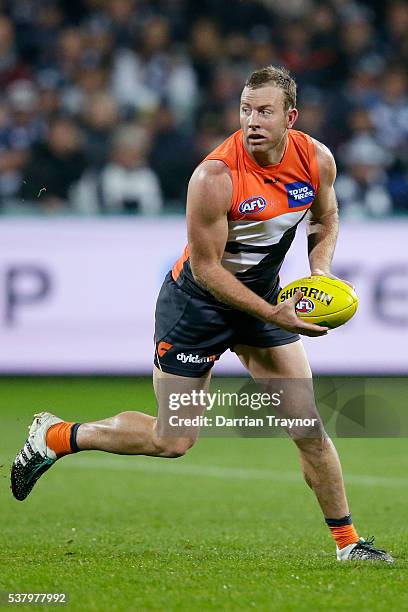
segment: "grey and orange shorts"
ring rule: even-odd
[[[257,347],[274,347],[294,342],[300,339],[298,335],[287,331],[271,323],[264,322],[254,317],[211,298],[193,296],[177,285],[170,272],[166,276],[157,299],[155,317],[155,365],[164,372],[187,377],[200,377],[213,367],[214,363],[227,349],[234,350],[234,346],[241,344]],[[265,298],[270,304],[275,304],[280,288],[278,284]]]

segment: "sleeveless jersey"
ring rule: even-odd
[[[315,146],[311,137],[302,132],[289,129],[287,146],[279,164],[260,167],[249,155],[244,146],[242,130],[236,131],[203,160],[220,160],[227,165],[231,173],[233,188],[231,206],[228,215],[228,237],[221,264],[242,282],[259,295],[264,296],[277,286],[279,272],[285,256],[295,236],[297,226],[304,217],[312,204],[319,187],[319,174]],[[197,284],[193,277],[189,261],[189,249],[187,244],[182,255],[172,269],[173,280],[190,294],[209,297],[209,293]]]

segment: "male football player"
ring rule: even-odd
[[[159,294],[156,310],[154,384],[158,405],[158,418],[139,412],[125,412],[101,421],[81,424],[66,422],[46,412],[35,416],[27,441],[15,460],[12,469],[12,490],[17,499],[24,500],[39,477],[61,457],[78,451],[97,450],[122,454],[147,455],[171,458],[183,456],[197,438],[198,428],[189,429],[178,436],[170,435],[167,423],[170,388],[184,394],[207,389],[214,361],[228,349],[233,349],[254,380],[286,379],[311,379],[311,371],[299,334],[318,337],[327,334],[327,329],[301,320],[296,314],[295,306],[302,296],[301,292],[277,306],[276,300],[279,289],[279,270],[301,220],[307,218],[308,253],[311,274],[332,277],[331,264],[338,231],[338,215],[334,184],[336,169],[332,154],[323,144],[293,128],[298,115],[296,108],[296,84],[285,69],[269,66],[252,73],[245,84],[240,101],[240,129],[209,154],[194,172],[189,183],[187,206],[188,246],[166,278]],[[335,542],[338,560],[374,560],[392,563],[393,557],[361,538],[353,525],[344,487],[341,466],[335,448],[320,422],[308,435],[294,437],[306,482],[313,490]],[[191,407],[190,414],[202,414],[204,406]]]

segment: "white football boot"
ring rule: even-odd
[[[34,415],[34,419],[29,429],[29,435],[23,447],[14,460],[11,470],[11,486],[12,492],[15,498],[20,501],[24,500],[29,494],[37,481],[57,460],[57,456],[55,452],[46,445],[46,435],[49,428],[53,425],[64,421],[48,412],[42,412]]]
[[[389,563],[394,563],[394,558],[383,550],[375,548],[373,545],[374,541],[374,537],[372,537],[368,540],[360,538],[359,542],[351,544],[345,547],[340,549],[336,546],[337,560],[342,561],[353,561],[357,560],[368,561],[381,561]]]

